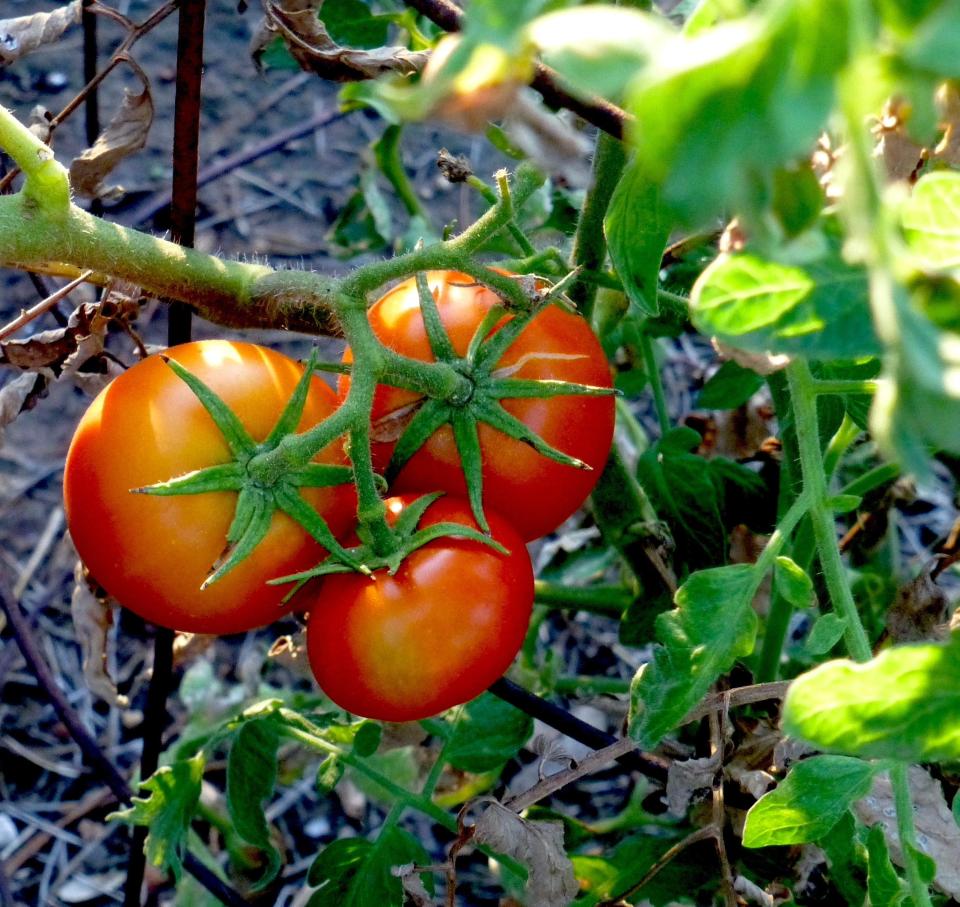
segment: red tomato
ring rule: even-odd
[[[551,460],[527,445],[481,422],[479,432],[483,463],[483,503],[508,518],[527,541],[549,533],[576,511],[592,490],[608,457],[614,429],[614,401],[612,397],[569,396],[503,399],[503,408],[537,432],[549,445],[590,465],[593,470],[583,470]],[[601,346],[584,318],[550,304],[535,317],[495,366],[513,378],[549,379],[610,388],[610,370]],[[428,272],[427,277],[443,323],[459,356],[465,355],[471,337],[489,309],[499,302],[497,295],[460,272]],[[386,346],[412,358],[434,361],[425,331],[414,278],[393,288],[369,309],[369,319],[376,334]],[[391,487],[397,492],[443,490],[465,497],[466,485],[450,425],[442,426],[402,469]],[[371,415],[375,423],[415,402],[418,396],[411,391],[379,385]],[[374,443],[375,463],[385,469],[393,449],[394,442]],[[342,378],[339,386],[342,397],[349,387],[349,377]],[[343,359],[352,362],[349,349]]]
[[[357,573],[331,575],[305,587],[296,600],[297,609],[309,610],[307,644],[311,666],[321,688],[335,703],[353,714],[387,721],[410,721],[424,718],[476,697],[508,668],[523,642],[531,612],[534,592],[532,565],[523,542],[511,525],[493,511],[487,513],[493,537],[510,551],[506,556],[479,542],[443,536],[410,554],[392,577],[382,569],[369,578]],[[476,528],[467,500],[444,496],[431,505],[420,522],[421,528],[441,522],[456,522]],[[388,499],[388,518],[392,523],[416,495]]]
[[[235,491],[170,497],[131,494],[132,490],[232,459],[221,432],[188,386],[156,355],[128,369],[101,392],[84,415],[71,442],[64,474],[64,495],[68,525],[77,550],[94,577],[118,601],[151,622],[178,630],[207,633],[234,633],[270,623],[282,614],[281,600],[289,589],[264,585],[267,580],[314,566],[326,553],[299,525],[282,513],[275,513],[267,535],[245,561],[202,592],[199,588],[223,550],[236,503]],[[214,340],[191,343],[169,349],[166,354],[189,369],[225,400],[257,442],[266,438],[303,373],[300,364],[276,352],[252,344]],[[348,528],[356,501],[351,485],[304,490],[304,497],[324,516],[335,532]],[[300,425],[301,432],[327,417],[336,407],[335,395],[321,380],[313,380]],[[332,445],[317,458],[324,463],[346,463],[341,447]]]

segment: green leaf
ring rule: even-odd
[[[842,639],[847,627],[847,621],[832,611],[818,617],[804,643],[804,648],[809,655],[818,656],[826,654]]]
[[[868,854],[868,894],[871,907],[899,907],[907,894],[905,887],[895,870],[890,859],[883,826],[875,825],[869,831],[866,843]]]
[[[327,235],[329,240],[337,247],[337,253],[344,258],[371,251],[378,251],[387,247],[393,232],[393,225],[388,203],[377,182],[376,174],[371,168],[367,167],[361,171],[358,188],[349,198],[330,227]]]
[[[256,887],[261,889],[275,878],[281,866],[281,856],[271,840],[271,831],[264,814],[264,804],[273,794],[277,777],[277,753],[280,737],[280,726],[274,715],[269,713],[262,718],[251,720],[240,727],[230,749],[227,766],[227,807],[235,828],[242,838],[266,854],[268,859],[268,865]]]
[[[825,503],[835,514],[846,514],[855,511],[861,504],[863,499],[860,495],[842,494],[829,497]]]
[[[660,190],[634,162],[628,165],[614,191],[604,221],[604,229],[611,257],[633,308],[639,314],[645,316],[656,315],[659,311],[657,294],[661,261],[671,228],[671,221],[660,202]]]
[[[889,758],[912,762],[931,762],[960,759],[960,635],[955,633],[948,644],[917,644],[891,648],[862,665],[845,660],[831,661],[796,679],[789,688],[784,706],[783,725],[785,733],[802,738],[821,749],[869,758]]]
[[[837,250],[832,250],[803,267],[768,261],[751,254],[721,256],[701,274],[694,286],[691,297],[691,318],[698,330],[736,347],[760,353],[801,354],[810,358],[847,359],[876,354],[880,349],[870,315],[866,272],[845,263]]]
[[[796,608],[805,608],[812,602],[814,591],[811,579],[796,562],[786,556],[778,556],[775,563],[775,578],[777,591]]]
[[[901,225],[910,250],[922,267],[933,269],[948,269],[960,266],[960,173],[949,171],[937,171],[925,175],[917,182],[910,197],[904,202],[901,212]]]
[[[743,845],[752,848],[813,842],[827,834],[855,801],[867,795],[870,789],[875,771],[874,767],[862,760],[843,756],[815,756],[793,765],[786,777],[774,790],[767,793],[751,807],[747,814],[743,835]]]
[[[639,670],[632,685],[629,733],[643,748],[652,748],[696,706],[719,676],[731,668],[736,659],[753,652],[758,620],[750,605],[762,578],[752,565],[739,564],[705,570],[692,574],[677,591],[675,598],[676,609],[658,616],[656,623],[659,643],[650,662]]]
[[[691,428],[679,427],[669,431],[640,457],[637,466],[637,476],[657,512],[669,526],[676,542],[678,564],[694,570],[724,562],[726,558],[726,537],[716,490],[706,459],[689,452],[701,443],[701,436]]]
[[[147,798],[133,797],[129,808],[111,814],[107,819],[117,819],[130,825],[140,825],[149,829],[144,849],[149,863],[165,872],[171,872],[178,881],[182,873],[182,860],[186,850],[186,839],[199,798],[205,761],[201,752],[192,758],[159,769],[145,781],[141,782],[140,788],[148,793]]]
[[[479,773],[498,768],[517,753],[531,736],[533,732],[533,718],[488,692],[466,705],[461,712],[458,722],[444,749],[444,756],[448,763],[459,770]]]
[[[727,209],[757,209],[769,175],[782,164],[808,152],[833,106],[835,76],[847,61],[848,8],[823,0],[795,0],[770,6],[734,22],[726,23],[665,42],[631,88],[628,106],[638,122],[634,134],[638,161],[652,181],[662,186],[664,202],[686,223],[699,224]]]
[[[774,213],[788,238],[797,236],[816,222],[823,208],[825,201],[824,193],[817,176],[808,162],[802,164],[779,168],[772,176],[772,193],[771,202]]]
[[[535,19],[528,28],[528,36],[540,52],[542,59],[562,75],[571,89],[582,95],[596,94],[605,97],[618,98],[636,73],[674,33],[663,18],[654,14],[603,4],[592,4],[553,12]]]
[[[320,17],[332,40],[342,46],[367,49],[380,47],[387,44],[391,17],[373,14],[369,6],[361,0],[324,0],[320,13]]]
[[[427,866],[430,857],[413,837],[401,829],[391,826],[374,842],[361,838],[343,838],[330,843],[314,861],[308,873],[309,885],[320,886],[307,903],[309,907],[389,907],[403,904],[403,889],[401,880],[391,872],[391,868],[411,863]]]
[[[851,812],[847,811],[828,833],[817,842],[826,855],[830,872],[830,879],[843,899],[843,903],[850,905],[863,905],[866,897],[866,890],[863,881],[867,873],[867,851],[859,841],[857,825]]]
[[[718,370],[706,383],[701,390],[697,402],[698,408],[709,409],[737,409],[753,397],[764,384],[764,379],[758,374],[732,360],[728,360],[722,364]]]
[[[376,722],[366,721],[361,724],[354,738],[353,745],[353,752],[360,757],[367,757],[373,755],[379,747],[382,735],[382,726]]]
[[[952,79],[960,77],[960,0],[944,0],[932,14],[928,15],[918,27],[910,34],[906,44],[901,51],[901,56],[913,67],[933,74],[939,77]]]

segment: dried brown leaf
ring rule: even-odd
[[[115,198],[124,193],[122,187],[117,186],[105,187],[104,180],[124,158],[144,147],[154,117],[154,107],[148,83],[142,73],[143,89],[140,93],[125,91],[123,102],[105,130],[100,135],[92,147],[87,149],[70,164],[70,185],[77,195],[90,198]]]
[[[910,766],[909,781],[914,809],[918,847],[936,862],[937,869],[934,883],[937,888],[955,898],[960,898],[960,862],[956,859],[960,849],[960,830],[945,799],[940,783],[920,766]],[[882,824],[891,857],[896,864],[903,866],[902,853],[896,824],[894,798],[889,777],[884,774],[878,776],[869,795],[853,805],[853,810],[859,821],[868,826]]]
[[[327,80],[339,82],[372,79],[388,73],[410,74],[422,70],[430,56],[423,52],[415,52],[399,46],[365,49],[342,47],[332,39],[318,16],[324,0],[263,0],[266,17],[251,42],[251,51],[255,62],[275,35],[281,35],[291,54],[303,70],[314,73]]]
[[[30,408],[31,397],[35,394],[38,379],[36,374],[28,373],[17,377],[0,388],[0,447],[3,443],[5,426],[9,424],[23,411]]]
[[[711,789],[719,766],[719,753],[712,756],[671,762],[668,771],[666,790],[666,797],[669,813],[674,816],[681,817],[685,815],[690,802],[696,790]]]
[[[81,0],[75,0],[69,4],[50,11],[14,18],[0,19],[0,66],[7,66],[42,46],[58,41],[67,29],[81,21]]]
[[[412,863],[393,867],[391,871],[393,875],[400,878],[406,898],[405,902],[416,907],[431,907],[435,902],[425,887],[420,875],[416,870],[416,866]]]
[[[524,900],[528,907],[566,907],[580,890],[571,863],[564,849],[564,828],[561,822],[527,821],[497,802],[491,802],[479,816],[473,830],[473,843],[487,845],[499,852],[517,859],[527,867],[529,871]]]
[[[941,626],[946,617],[949,601],[948,596],[938,584],[929,567],[925,567],[917,577],[899,588],[894,602],[887,613],[885,630],[894,643],[918,642],[939,638],[944,632]]]
[[[71,613],[75,634],[81,648],[83,673],[88,687],[92,692],[111,705],[123,708],[128,705],[127,697],[119,695],[115,684],[107,670],[108,631],[112,623],[112,609],[108,599],[95,594],[88,583],[83,566],[79,561],[75,569],[75,584],[71,600]]]

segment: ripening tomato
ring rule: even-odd
[[[551,446],[590,465],[589,471],[551,460],[526,443],[509,437],[483,422],[478,426],[483,464],[483,503],[509,519],[526,541],[549,533],[575,512],[591,492],[605,464],[612,442],[615,410],[613,396],[561,396],[503,399],[503,408],[530,427]],[[584,318],[549,304],[533,319],[496,364],[496,374],[512,378],[562,381],[611,388],[610,368],[598,340]],[[426,274],[442,320],[457,355],[464,356],[475,330],[499,297],[460,272],[443,271]],[[414,278],[395,286],[369,309],[369,319],[376,334],[386,346],[414,359],[434,361],[423,322]],[[466,487],[451,426],[443,425],[403,467],[390,488],[396,492],[443,490],[465,497]],[[380,428],[392,425],[419,400],[415,392],[381,385],[377,388],[372,415],[375,428],[374,462],[385,469],[395,445]],[[346,375],[338,386],[342,398],[350,386]],[[349,349],[343,359],[351,362]]]
[[[265,585],[267,580],[314,566],[326,552],[284,513],[275,513],[267,535],[247,559],[205,590],[199,588],[225,547],[225,538],[235,512],[236,492],[225,491],[170,497],[130,493],[134,490],[232,459],[224,437],[191,389],[157,356],[150,356],[123,373],[97,396],[80,422],[69,448],[64,475],[64,495],[68,526],[79,555],[97,581],[122,604],[151,622],[177,630],[207,633],[234,633],[273,622],[283,613],[280,602],[289,589]],[[253,439],[260,442],[268,435],[302,375],[302,365],[276,352],[248,343],[214,340],[189,343],[165,351],[213,389],[235,412]],[[335,532],[348,529],[356,500],[351,485],[302,491]],[[328,416],[336,406],[335,394],[323,381],[313,379],[299,429],[305,430]],[[346,463],[342,448],[331,445],[317,459],[323,463]]]
[[[510,551],[506,556],[477,541],[450,537],[435,539],[407,556],[393,576],[381,569],[369,577],[356,573],[330,575],[305,587],[296,599],[297,609],[308,610],[307,647],[312,670],[321,688],[335,703],[353,714],[388,721],[410,721],[424,718],[476,697],[508,668],[523,642],[532,609],[534,587],[531,561],[521,538],[508,522],[494,512],[487,512],[493,537]],[[442,522],[455,522],[477,528],[467,500],[444,496],[430,505],[420,523],[421,529]],[[417,496],[410,495],[387,499],[388,520],[392,522]]]

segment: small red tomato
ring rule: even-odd
[[[486,423],[478,424],[483,468],[483,503],[510,520],[526,541],[550,533],[579,508],[594,487],[605,464],[613,437],[615,409],[613,396],[562,395],[543,397],[504,398],[502,407],[542,437],[550,446],[591,466],[587,471],[549,459],[525,442],[511,438]],[[511,378],[561,381],[607,388],[612,385],[609,365],[597,338],[584,318],[549,304],[536,315],[495,365],[496,373]],[[474,332],[500,298],[466,274],[448,270],[426,273],[443,324],[459,357],[465,355]],[[434,361],[422,316],[414,278],[399,284],[374,303],[368,314],[374,332],[386,346],[404,355],[425,361]],[[468,494],[453,433],[449,423],[439,428],[402,468],[390,488],[396,492],[443,490],[461,496]],[[419,398],[413,391],[381,385],[376,390],[372,414],[374,426],[415,405]],[[382,441],[373,445],[374,460],[380,468],[386,468],[396,441]],[[341,397],[350,389],[347,375],[338,383]],[[510,320],[505,317],[495,330]],[[348,349],[344,361],[352,359]]]
[[[408,556],[392,576],[382,569],[369,578],[358,573],[332,575],[304,588],[295,601],[298,609],[309,610],[307,644],[311,667],[321,688],[339,707],[359,716],[396,722],[418,720],[473,699],[504,673],[522,645],[531,613],[534,591],[532,565],[522,539],[509,523],[494,512],[487,513],[493,538],[510,551],[506,556],[477,541],[447,537],[432,541]],[[445,521],[476,527],[467,500],[443,496],[429,507],[420,523],[421,529]],[[417,497],[412,495],[388,499],[388,519],[392,522]]]
[[[288,589],[265,585],[272,578],[310,568],[325,556],[324,549],[287,515],[276,512],[266,536],[247,559],[202,592],[201,585],[224,548],[236,505],[237,493],[222,491],[193,495],[166,497],[130,493],[134,490],[232,459],[224,437],[191,389],[157,356],[150,356],[120,375],[97,396],[79,423],[66,458],[64,495],[68,526],[79,555],[97,581],[122,604],[151,622],[177,630],[206,633],[232,633],[271,623],[284,613],[280,603]],[[303,374],[302,365],[272,350],[247,343],[208,340],[173,347],[165,352],[201,379],[231,407],[254,440],[265,439]],[[304,497],[325,517],[334,532],[346,530],[354,516],[355,495],[351,484],[303,491]],[[335,410],[335,394],[317,378],[311,384],[299,431],[313,426]],[[342,448],[332,444],[317,458],[324,463],[345,464]]]

